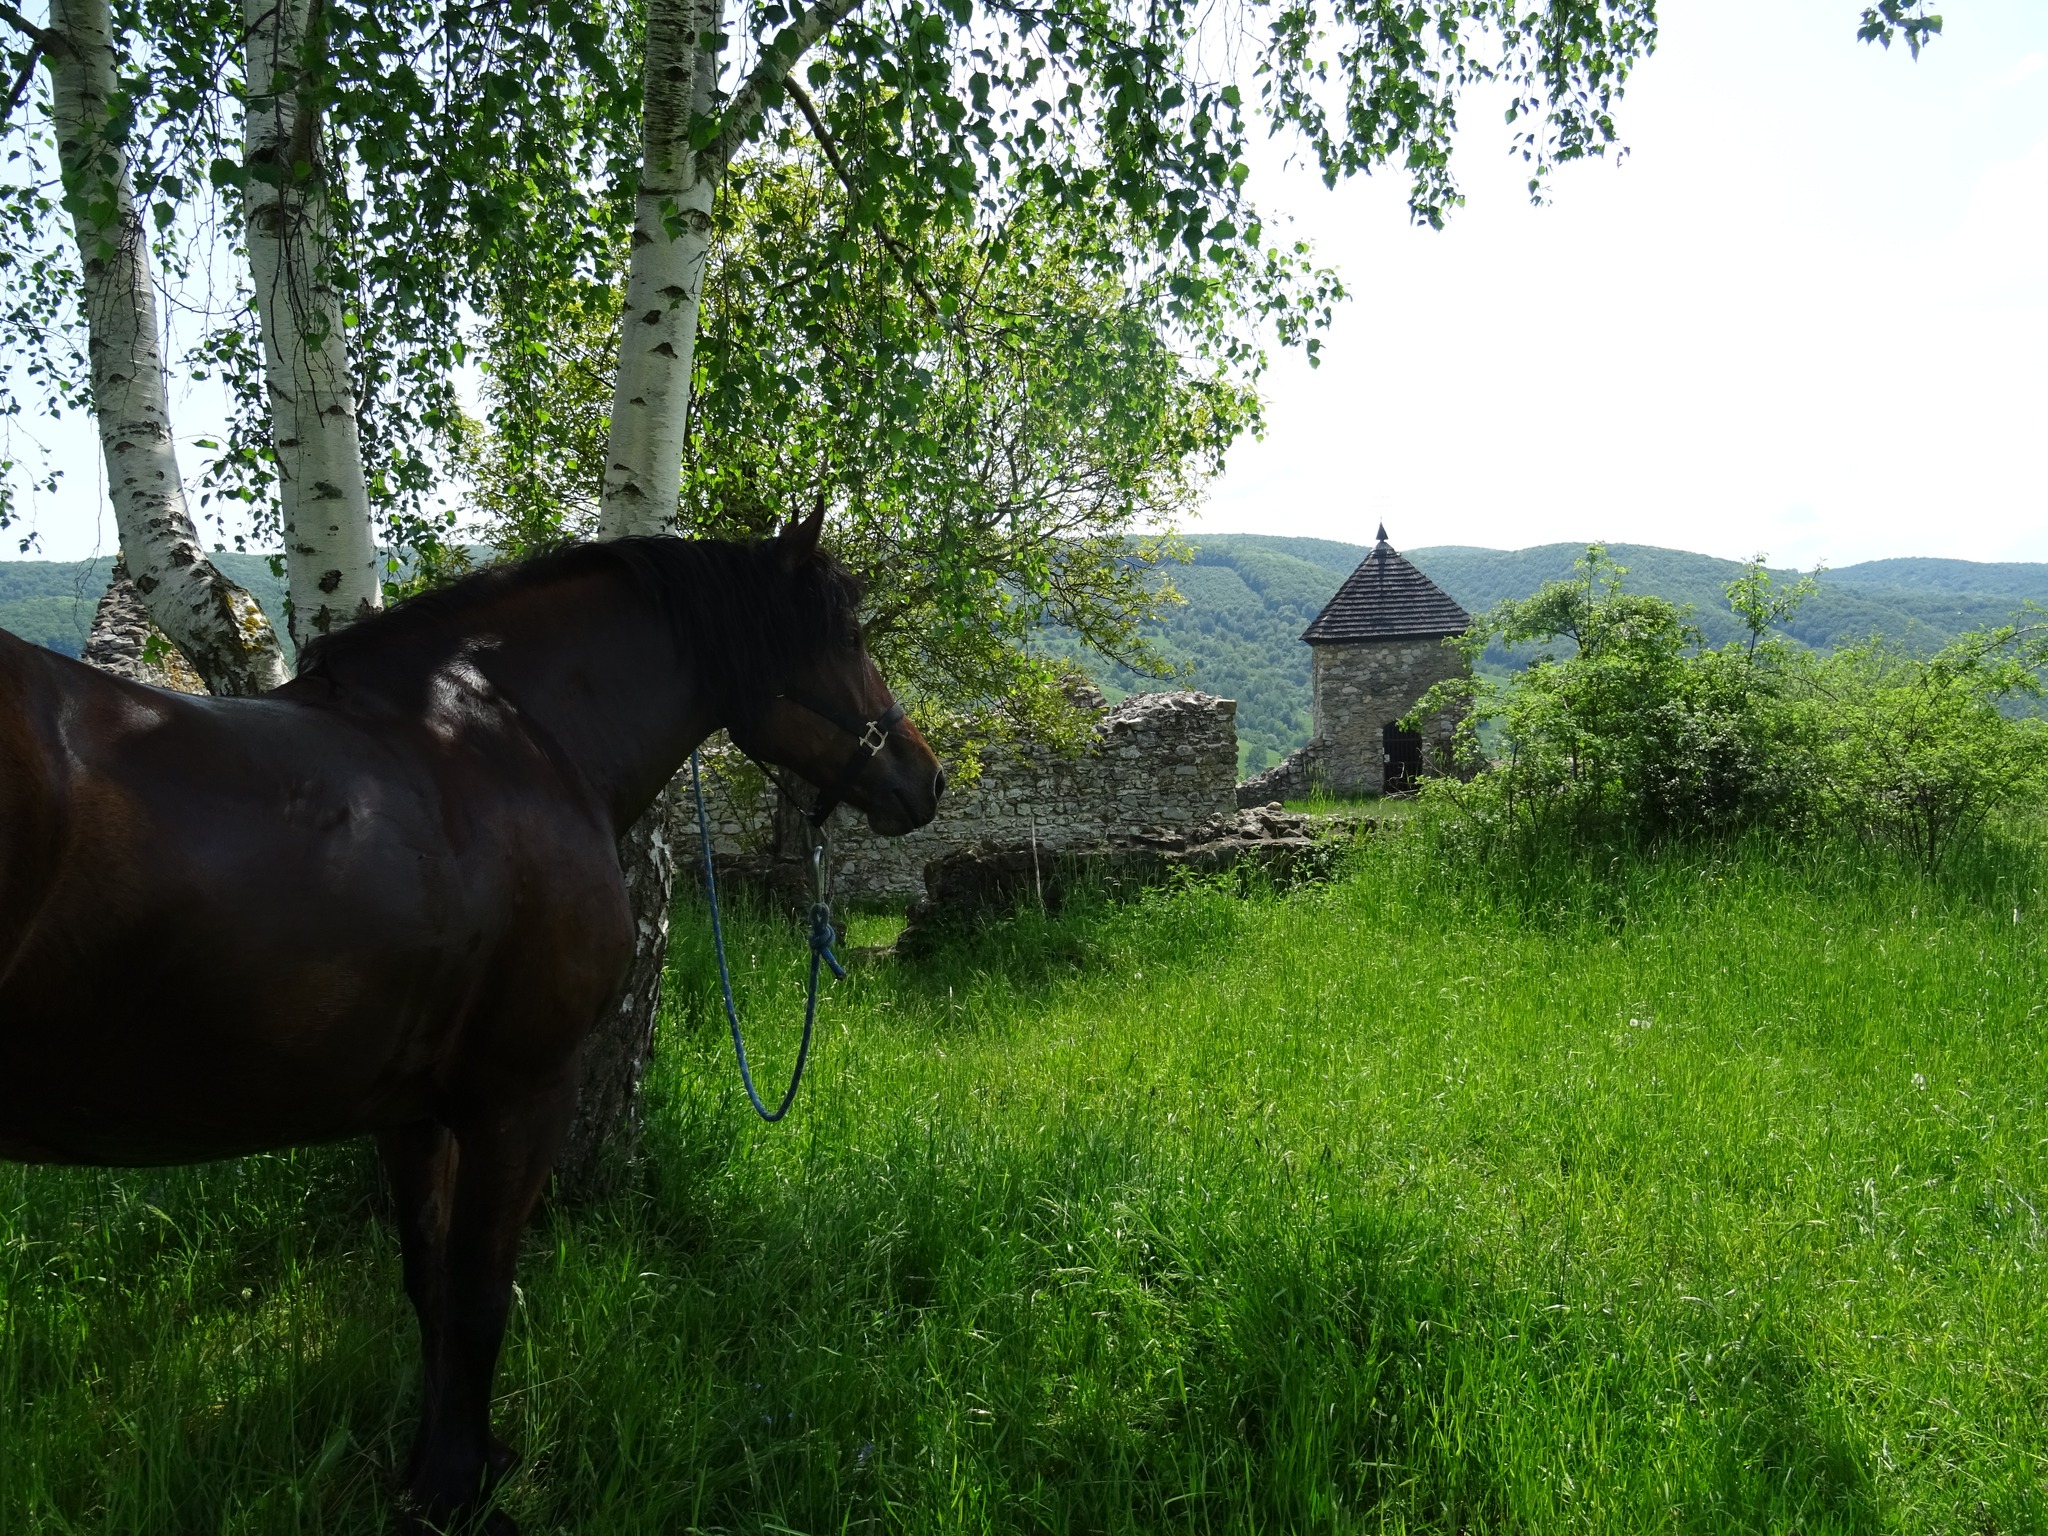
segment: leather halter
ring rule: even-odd
[[[869,765],[885,748],[894,729],[906,716],[904,706],[893,701],[878,717],[863,721],[856,721],[801,695],[785,692],[781,697],[853,735],[856,742],[844,765],[830,786],[822,787],[808,818],[813,828],[822,828],[826,820],[853,788]]]

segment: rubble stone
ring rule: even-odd
[[[1116,898],[1167,883],[1180,874],[1257,873],[1281,885],[1326,874],[1347,840],[1376,824],[1367,818],[1314,817],[1264,807],[1213,816],[1198,824],[1184,828],[1156,827],[1111,836],[1097,845],[1052,852],[1021,845],[979,844],[951,851],[933,860],[924,871],[925,894],[911,910],[896,952],[907,957],[928,950],[943,933],[975,918],[1009,913],[1034,905],[1057,912],[1077,889],[1094,888]]]

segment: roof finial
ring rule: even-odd
[[[1388,542],[1388,536],[1383,523],[1378,526],[1377,535],[1377,543],[1384,544]]]

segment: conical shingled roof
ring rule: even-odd
[[[1440,638],[1463,633],[1471,624],[1468,613],[1388,543],[1384,526],[1379,527],[1376,546],[1339,589],[1300,638],[1311,645],[1400,638]]]

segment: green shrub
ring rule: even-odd
[[[1904,846],[1927,869],[1937,868],[1956,840],[2007,808],[2039,804],[2048,788],[2048,721],[2012,713],[2012,704],[2042,697],[2042,667],[2048,659],[2048,632],[2036,625],[2011,625],[1965,634],[1930,657],[1917,658],[1878,640],[1815,660],[1805,670],[1797,707],[1807,716],[1805,735],[1814,748],[1814,776],[1827,818],[1866,837],[1885,838]]]
[[[1458,719],[1445,766],[1458,771],[1431,785],[1430,796],[1486,830],[1517,840],[1660,838],[1801,821],[1809,800],[1796,744],[1786,738],[1796,723],[1783,708],[1793,674],[1788,644],[1767,631],[1802,595],[1799,589],[1774,601],[1760,596],[1770,578],[1756,566],[1737,584],[1757,620],[1748,642],[1707,649],[1687,609],[1658,597],[1623,590],[1624,570],[1594,545],[1579,562],[1575,581],[1548,583],[1529,599],[1504,601],[1478,619],[1459,643],[1473,662],[1490,646],[1540,648],[1527,668],[1499,680],[1476,674],[1439,685],[1417,705],[1413,720],[1452,714]]]
[[[1812,577],[1776,590],[1759,556],[1725,590],[1746,638],[1709,648],[1686,607],[1622,588],[1623,569],[1596,544],[1577,564],[1578,576],[1489,610],[1458,643],[1473,663],[1488,648],[1541,647],[1526,669],[1497,680],[1477,673],[1436,686],[1412,711],[1410,725],[1450,716],[1458,721],[1425,794],[1425,809],[1484,851],[1510,850],[1522,858],[1545,846],[1647,845],[1762,829],[1801,836],[1829,828],[1896,843],[1932,869],[1959,835],[2009,807],[2038,802],[2048,784],[2048,730],[2011,710],[2014,701],[2040,697],[2048,627],[2013,625],[1966,634],[1932,656],[1918,657],[1878,640],[1823,656],[1799,649],[1779,632],[1815,588]]]

